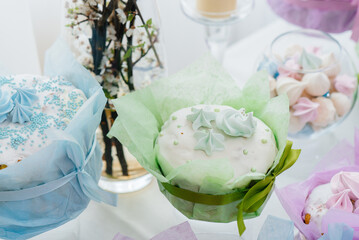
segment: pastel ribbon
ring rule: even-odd
[[[246,228],[244,224],[243,212],[249,213],[257,211],[264,203],[271,192],[274,184],[275,178],[284,171],[293,165],[299,156],[301,150],[297,150],[291,149],[292,145],[292,141],[287,141],[286,146],[279,162],[272,172],[264,179],[257,182],[251,187],[249,189],[239,190],[232,193],[221,195],[214,195],[195,192],[177,187],[168,183],[159,183],[171,194],[177,197],[190,202],[211,205],[225,205],[235,201],[242,200],[238,205],[237,224],[240,235],[242,235]]]
[[[305,0],[307,1],[299,0],[283,0],[289,3],[304,8],[311,8],[323,10],[327,11],[342,10],[357,10],[352,29],[352,34],[351,38],[355,41],[359,41],[359,0],[353,0],[350,2],[344,2],[339,0],[337,1],[332,1],[310,0]]]
[[[13,201],[20,201],[35,198],[53,191],[61,187],[72,180],[76,177],[78,178],[81,188],[85,195],[94,200],[98,201],[102,201],[112,205],[116,207],[117,199],[114,195],[99,188],[97,184],[91,176],[86,172],[85,167],[89,161],[93,156],[97,146],[96,135],[94,135],[93,140],[90,151],[86,155],[82,150],[81,146],[76,142],[70,139],[64,140],[69,143],[69,146],[76,148],[81,151],[77,151],[76,157],[75,159],[72,153],[68,155],[72,155],[71,159],[76,166],[76,170],[60,178],[35,187],[18,190],[10,191],[0,191],[0,202]],[[52,144],[56,144],[55,142]]]

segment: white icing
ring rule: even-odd
[[[227,135],[215,126],[215,121],[211,121],[213,131],[224,135],[224,141],[225,149],[222,151],[214,151],[210,156],[201,150],[193,150],[198,142],[194,135],[195,132],[192,127],[192,123],[187,119],[187,115],[191,114],[191,107],[180,110],[172,114],[163,126],[157,141],[161,158],[159,158],[159,163],[165,175],[169,174],[172,169],[180,166],[192,160],[201,160],[220,159],[227,158],[233,167],[234,173],[234,178],[250,173],[252,168],[259,173],[266,173],[273,163],[277,152],[276,142],[272,132],[269,127],[260,120],[254,117],[257,124],[256,130],[252,136],[247,138],[243,137],[232,137]],[[215,105],[198,105],[193,108],[202,109],[206,107],[206,110],[215,112],[233,108],[227,106]],[[262,143],[263,139],[267,140],[266,143]]]
[[[322,217],[327,213],[328,209],[326,206],[326,203],[331,196],[333,195],[331,190],[331,186],[329,182],[328,184],[326,184],[320,185],[313,189],[306,201],[305,207],[304,210],[304,214],[308,214],[307,213],[311,215],[310,222],[314,222],[321,233],[321,227]]]

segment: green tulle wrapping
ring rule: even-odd
[[[146,88],[132,93],[113,101],[119,116],[115,121],[109,135],[116,137],[126,146],[144,168],[156,177],[160,183],[169,183],[195,192],[221,195],[244,189],[253,180],[259,181],[269,176],[280,160],[287,143],[286,139],[289,120],[289,105],[287,97],[283,95],[270,99],[268,77],[266,72],[259,72],[253,75],[241,90],[228,73],[211,56],[204,56],[194,64],[174,75],[157,81]],[[277,142],[278,150],[273,166],[267,174],[250,173],[237,179],[233,179],[233,172],[227,159],[219,159],[215,161],[206,161],[206,163],[194,160],[174,170],[165,177],[162,173],[157,161],[158,154],[155,143],[161,127],[174,111],[199,104],[208,104],[227,105],[237,109],[244,107],[247,112],[253,112],[255,117],[259,118],[271,128]],[[163,186],[159,184],[162,192],[174,206],[189,218],[217,222],[228,222],[237,220],[239,200],[225,205],[210,205],[190,202],[170,194]],[[199,186],[194,186],[186,180],[193,175],[201,179],[203,183]],[[244,218],[259,216],[264,203],[257,210],[243,215]]]

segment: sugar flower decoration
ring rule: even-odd
[[[16,92],[12,97],[12,99],[15,103],[15,100],[17,100],[19,104],[26,106],[30,106],[35,102],[39,99],[38,98],[36,95],[36,91],[35,89],[21,88],[15,88]]]
[[[359,172],[340,172],[333,176],[331,180],[331,186],[333,193],[339,193],[345,190],[350,190],[349,195],[352,199],[358,199],[359,197]]]
[[[210,156],[211,155],[213,151],[223,151],[224,149],[224,137],[222,134],[213,132],[213,131],[214,130],[210,129],[206,131],[199,131],[195,132],[194,137],[198,140],[198,144],[196,145],[194,149],[197,150],[203,150],[206,154]]]
[[[211,128],[212,126],[210,122],[216,119],[216,114],[215,112],[207,111],[203,109],[197,109],[193,108],[192,111],[193,113],[188,115],[186,118],[194,124],[192,126],[195,131],[199,129],[200,127],[204,127]]]
[[[256,127],[256,122],[253,118],[253,113],[246,114],[244,109],[243,108],[238,111],[237,110],[229,109],[223,111],[219,113],[216,119],[216,123],[217,127],[223,131],[228,135],[236,137],[249,137],[253,135]]]
[[[353,204],[349,196],[350,190],[348,189],[345,190],[332,196],[326,203],[327,208],[331,208],[340,209],[344,211],[352,213],[353,211]]]
[[[7,119],[7,116],[9,112],[13,109],[14,105],[9,92],[4,90],[0,89],[0,123],[1,123]]]
[[[33,114],[32,108],[28,106],[20,104],[18,101],[18,100],[15,99],[14,103],[16,104],[10,114],[11,121],[14,123],[18,123],[22,124],[26,122],[30,121],[30,118]]]

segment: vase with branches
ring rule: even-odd
[[[145,86],[155,79],[165,74],[163,54],[160,50],[159,43],[159,30],[158,25],[154,23],[153,18],[146,18],[143,13],[139,3],[147,1],[147,5],[149,0],[74,0],[66,2],[68,26],[71,30],[73,38],[75,39],[74,50],[79,60],[86,68],[92,72],[102,86],[108,101],[102,115],[100,127],[102,131],[104,150],[103,160],[106,162],[105,172],[107,176],[114,177],[114,156],[116,155],[119,161],[121,168],[121,176],[126,177],[131,175],[128,166],[121,143],[115,138],[109,139],[107,135],[115,118],[119,117],[112,107],[111,100],[117,98],[137,89]]]

